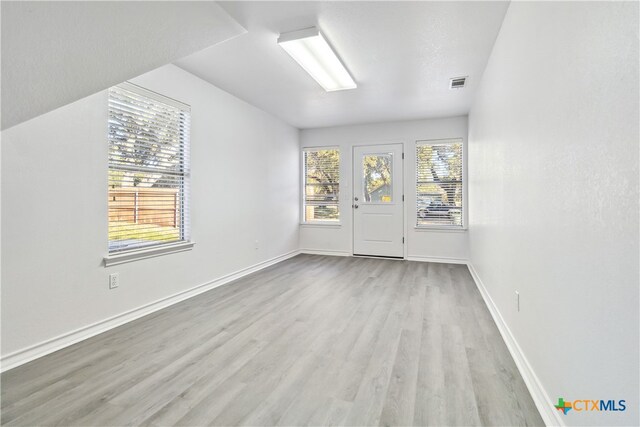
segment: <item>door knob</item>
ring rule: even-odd
[[[355,197],[354,200],[357,201],[359,200],[358,197]]]
[[[358,209],[359,206],[356,204],[354,206],[355,209]]]

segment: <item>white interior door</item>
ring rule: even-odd
[[[396,257],[403,257],[404,234],[403,215],[403,173],[402,144],[359,146],[354,147],[353,166],[354,175],[353,180],[353,202],[354,237],[354,255],[366,255]]]

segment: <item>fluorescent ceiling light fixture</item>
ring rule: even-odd
[[[329,44],[317,28],[313,27],[288,33],[281,34],[278,40],[279,45],[327,91],[335,91],[349,89],[353,89],[357,87],[356,83]]]

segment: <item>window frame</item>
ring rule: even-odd
[[[413,211],[414,219],[413,223],[415,231],[461,232],[467,231],[468,217],[468,212],[467,205],[468,201],[467,192],[467,148],[466,139],[462,137],[451,137],[453,138],[431,139],[424,139],[416,140],[413,151],[414,159],[414,177],[413,181],[414,189],[414,202]],[[418,224],[418,217],[417,213],[418,207],[418,183],[417,150],[420,145],[449,145],[459,143],[462,145],[461,156],[462,154],[462,191],[461,214],[461,225],[430,224]]]
[[[332,146],[312,146],[302,147],[300,152],[301,166],[300,170],[301,174],[301,190],[300,225],[312,227],[320,227],[333,228],[341,227],[342,223],[341,194],[341,190],[343,178],[342,167],[342,154],[339,146],[330,145]],[[338,198],[337,202],[338,212],[338,219],[334,221],[330,220],[306,220],[306,182],[305,159],[305,153],[311,151],[323,151],[326,150],[334,150],[338,152],[339,159],[338,164],[339,177],[338,186]]]
[[[191,176],[190,153],[191,139],[190,135],[191,107],[184,103],[129,82],[124,82],[113,87],[130,92],[149,101],[161,103],[178,109],[187,114],[189,127],[181,137],[180,143],[183,153],[179,166],[180,173],[175,176],[180,178],[182,184],[178,187],[180,195],[180,214],[181,218],[179,230],[180,240],[174,240],[167,242],[160,242],[144,245],[137,245],[129,248],[117,249],[112,248],[108,234],[110,226],[107,224],[107,254],[103,259],[105,267],[136,260],[189,250],[195,245],[191,235],[190,208],[191,204],[190,185]],[[119,170],[117,166],[112,165],[110,159],[111,141],[107,133],[108,154],[107,159],[107,178],[113,170]],[[107,115],[111,115],[111,96],[108,89],[107,94]],[[107,223],[109,222],[109,209],[107,205]],[[106,186],[107,198],[109,193],[109,183]],[[141,167],[140,172],[149,172]],[[106,129],[110,129],[109,123]]]

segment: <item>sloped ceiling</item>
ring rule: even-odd
[[[2,130],[97,92],[245,32],[244,28],[232,18],[215,2],[165,1],[77,1],[61,2],[1,1],[2,95]]]
[[[485,67],[509,4],[508,2],[480,1],[463,2],[403,1],[291,1],[219,2],[231,16],[247,29],[247,33],[179,60],[177,65],[246,101],[263,109],[300,128],[308,128],[383,121],[403,120],[468,114],[478,82]],[[278,34],[311,26],[318,26],[336,50],[358,84],[358,89],[326,93],[277,43]],[[449,77],[469,76],[467,88],[449,91]]]

